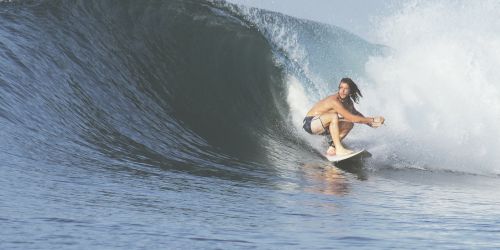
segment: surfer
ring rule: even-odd
[[[350,154],[352,151],[345,148],[341,142],[351,130],[355,123],[359,123],[366,124],[373,128],[377,128],[381,126],[385,120],[383,116],[373,117],[366,117],[354,108],[354,102],[358,103],[359,99],[362,95],[359,89],[352,79],[348,78],[342,78],[339,84],[338,92],[319,101],[310,109],[303,121],[303,129],[310,134],[321,135],[331,135],[332,139],[326,154],[329,156]]]

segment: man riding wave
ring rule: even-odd
[[[326,155],[330,156],[339,155],[344,155],[353,153],[353,151],[346,149],[341,143],[354,126],[354,123],[359,123],[366,124],[373,128],[377,128],[381,126],[385,120],[383,116],[371,117],[366,117],[354,108],[354,102],[357,103],[362,96],[361,92],[352,79],[348,78],[344,78],[340,80],[338,92],[319,101],[310,109],[303,121],[303,129],[310,134],[321,135],[331,135],[333,142],[329,146]]]

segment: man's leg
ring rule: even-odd
[[[339,126],[339,120],[337,114],[335,113],[334,117],[333,115],[329,125],[329,129],[335,146],[336,151],[336,155],[343,155],[352,153],[352,151],[345,148],[344,147],[341,143],[340,131]]]
[[[343,140],[352,129],[354,125],[354,123],[345,121],[339,121],[340,139],[342,143]],[[333,145],[332,135],[328,134],[326,139],[328,144],[330,145],[327,151],[327,155],[332,155],[332,156],[336,154],[335,147],[331,146]]]
[[[339,121],[340,139],[342,141],[352,129],[354,127],[354,123],[346,121]]]
[[[328,126],[331,135],[335,146],[335,154],[339,155],[343,155],[351,153],[353,151],[345,149],[341,143],[340,131],[339,126],[339,120],[338,116],[336,112],[331,112],[321,115],[321,121],[323,122],[324,126]],[[345,131],[347,130],[342,130],[345,132],[344,137],[345,137],[350,129],[346,132]],[[330,149],[330,147],[328,151],[332,151]]]

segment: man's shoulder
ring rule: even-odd
[[[332,94],[334,95],[327,96],[324,100],[328,102],[335,103],[340,103],[338,99],[338,95],[337,97],[338,94]]]

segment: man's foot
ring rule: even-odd
[[[351,154],[355,151],[353,151],[349,150],[344,148],[340,148],[336,150],[336,155],[339,156]]]
[[[336,152],[335,147],[330,146],[327,150],[326,155],[329,156],[335,156],[336,154]]]

